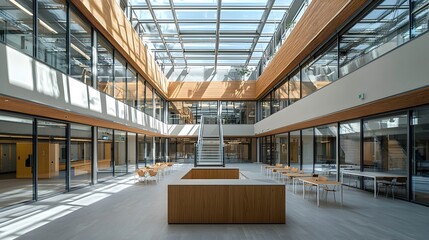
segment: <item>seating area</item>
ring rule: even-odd
[[[142,168],[138,168],[135,170],[134,177],[134,182],[142,182],[147,183],[150,181],[155,181],[155,183],[157,183],[165,176],[169,174],[173,171],[174,167],[174,163],[172,162],[161,162],[155,164],[151,166],[147,166]]]

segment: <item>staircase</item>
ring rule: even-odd
[[[225,166],[224,157],[224,149],[223,134],[222,123],[220,114],[218,114],[216,128],[213,134],[213,129],[210,129],[210,132],[205,128],[204,123],[204,116],[201,116],[199,134],[197,143],[195,149],[196,149],[194,167],[215,166]],[[218,111],[221,112],[221,110]]]

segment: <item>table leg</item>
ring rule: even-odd
[[[292,179],[293,185],[293,193],[295,193],[295,178]],[[287,180],[288,182],[288,179]]]
[[[305,185],[304,181],[302,181],[303,191],[303,197],[305,200]]]
[[[319,208],[319,185],[316,185],[317,193],[317,205]]]
[[[341,183],[340,187],[341,195],[340,194],[341,200],[341,206],[343,206],[343,186]]]

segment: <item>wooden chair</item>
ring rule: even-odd
[[[146,169],[137,169],[135,172],[135,181],[137,180],[139,183],[141,180],[145,181],[146,177]]]
[[[149,173],[148,178],[147,176],[146,180],[155,180],[156,183],[158,183],[158,177],[159,179],[158,172],[156,169],[149,169],[148,171]]]

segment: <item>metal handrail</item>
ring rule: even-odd
[[[200,160],[201,155],[202,151],[203,140],[204,122],[204,117],[205,116],[201,115],[200,122],[200,126],[198,135],[197,146],[198,150],[197,151],[197,162],[201,161]]]

